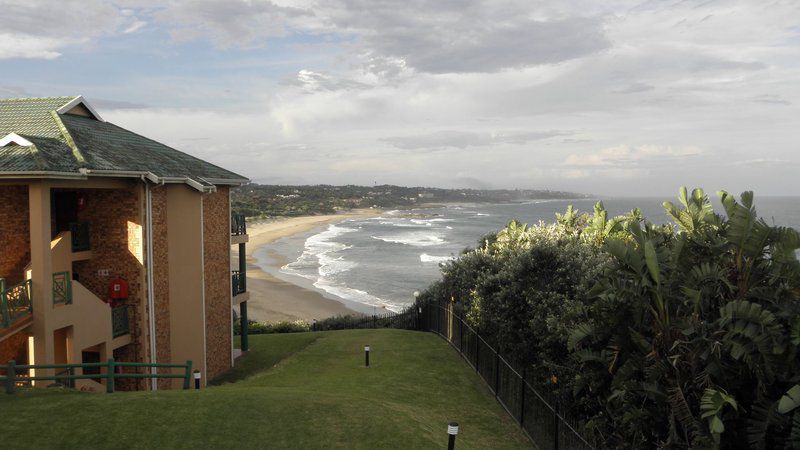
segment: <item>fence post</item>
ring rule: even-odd
[[[558,414],[558,403],[556,402],[553,407],[554,427],[554,433],[553,450],[559,450],[559,434],[560,422]]]
[[[523,366],[522,371],[521,393],[520,398],[521,398],[520,405],[520,416],[519,420],[520,426],[524,428],[525,401],[526,383],[526,366]]]
[[[459,313],[457,317],[459,321],[459,351],[462,355],[463,357],[463,320],[462,315],[463,311],[459,311]]]
[[[191,385],[192,366],[192,362],[191,360],[187,360],[184,380],[183,389],[186,390],[190,389]]]
[[[441,334],[440,331],[440,308],[441,308],[439,299],[437,302],[435,310],[436,320],[435,319],[436,324],[436,328],[435,330],[437,334]]]
[[[106,389],[109,394],[114,392],[115,385],[114,368],[115,366],[113,357],[108,359],[107,364],[107,372],[106,376],[107,378]]]
[[[16,375],[15,360],[10,360],[7,367],[6,384],[5,389],[7,394],[13,394],[15,391],[15,379]]]
[[[499,364],[500,360],[499,353],[496,349],[495,352],[495,376],[494,385],[495,395],[496,399],[498,397],[499,383]]]
[[[480,374],[479,365],[480,361],[479,357],[480,341],[480,337],[479,330],[476,326],[475,331],[475,339],[476,343],[475,356],[475,365],[476,371],[479,375]]]

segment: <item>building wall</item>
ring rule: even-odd
[[[13,359],[18,364],[27,364],[27,349],[28,333],[20,332],[0,342],[0,364],[6,364],[8,361]]]
[[[162,186],[151,187],[152,207],[153,242],[153,260],[154,297],[156,332],[156,362],[172,362],[171,347],[170,305],[169,290],[169,230],[167,218],[167,186]],[[159,388],[167,388],[172,384],[169,380],[159,380]]]
[[[173,362],[193,361],[193,367],[201,371],[203,381],[207,380],[205,362],[205,338],[203,249],[202,194],[186,185],[168,185],[167,190],[167,200],[166,211],[168,231],[169,295],[170,351]],[[180,386],[176,381],[173,386]]]
[[[7,286],[21,282],[24,278],[24,268],[30,261],[29,207],[28,198],[28,185],[0,185],[0,231],[0,278],[5,278]]]
[[[129,297],[126,303],[130,305],[131,343],[114,351],[114,358],[121,361],[139,362],[147,359],[146,317],[143,313],[146,300],[144,262],[144,230],[143,191],[141,185],[132,183],[129,187],[121,189],[86,189],[79,191],[85,193],[86,207],[78,213],[78,221],[89,222],[92,257],[88,260],[73,263],[73,269],[82,284],[95,295],[104,300],[109,299],[109,283],[118,276],[129,284]],[[120,389],[144,388],[144,383],[137,380],[121,380]],[[99,274],[101,270],[108,270],[108,276]]]
[[[206,331],[207,377],[211,380],[230,368],[232,347],[231,322],[230,232],[229,189],[225,187],[219,187],[217,192],[203,195],[204,252]]]

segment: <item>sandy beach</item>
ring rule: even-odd
[[[318,227],[353,218],[377,216],[381,211],[367,209],[353,211],[341,214],[284,218],[258,223],[247,223],[249,239],[246,252],[247,262],[247,289],[250,293],[250,300],[248,304],[248,314],[250,319],[260,322],[270,322],[304,320],[310,322],[314,319],[321,319],[338,315],[357,313],[339,302],[325,297],[317,291],[307,289],[281,280],[262,270],[257,264],[253,255],[256,250],[281,238],[308,232]],[[232,255],[238,256],[235,250]]]

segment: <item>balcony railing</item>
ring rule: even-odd
[[[68,305],[72,303],[72,290],[70,272],[66,271],[53,274],[53,286],[52,290],[53,298],[53,304],[57,305],[61,304]]]
[[[32,312],[31,284],[31,280],[27,280],[0,292],[0,326],[7,328],[20,319]]]
[[[112,335],[114,338],[129,334],[130,334],[130,305],[121,305],[112,308]]]
[[[232,292],[233,296],[235,296],[246,292],[246,276],[245,272],[239,271],[232,271]]]
[[[231,218],[231,234],[236,236],[243,235],[247,234],[245,216],[242,214],[233,214]]]
[[[79,252],[91,250],[90,239],[90,232],[89,223],[85,222],[74,222],[69,224],[69,228],[71,233],[72,243],[72,252]]]

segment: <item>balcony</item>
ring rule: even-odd
[[[74,222],[69,224],[69,230],[71,234],[71,244],[72,252],[75,253],[87,251],[91,250],[90,237],[90,232],[89,223],[83,222]]]
[[[237,305],[248,300],[249,298],[249,294],[246,287],[246,272],[240,271],[232,271],[231,280],[233,303],[233,305]]]
[[[27,280],[0,292],[0,328],[11,328],[15,323],[20,322],[30,316],[32,311],[31,280]]]
[[[241,214],[235,214],[231,216],[231,244],[235,245],[238,244],[243,244],[248,242],[247,230],[245,216]]]
[[[112,322],[112,337],[115,338],[130,334],[130,309],[131,305],[122,305],[113,307],[111,312]]]
[[[57,305],[61,304],[66,305],[72,304],[72,297],[71,276],[69,271],[53,273],[53,304]]]
[[[232,271],[232,295],[235,296],[246,292],[246,274],[241,271]]]

